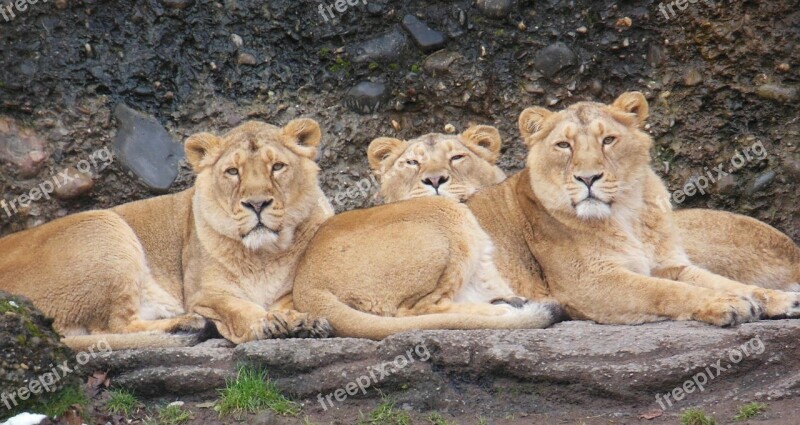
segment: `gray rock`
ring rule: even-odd
[[[757,93],[759,97],[784,103],[795,102],[799,99],[799,93],[797,88],[775,84],[765,84],[757,87]]]
[[[29,178],[38,174],[50,154],[46,151],[46,142],[32,129],[26,127],[17,121],[9,117],[0,116],[0,160],[11,164],[21,178]]]
[[[737,181],[735,176],[731,174],[728,174],[718,179],[716,183],[717,193],[724,195],[733,195],[736,191],[737,185]]]
[[[160,192],[167,191],[178,176],[180,161],[185,158],[184,150],[181,144],[175,142],[165,129],[155,118],[145,115],[130,108],[123,104],[119,104],[114,111],[118,124],[118,129],[113,146],[115,153],[125,168],[135,174],[150,190]]]
[[[514,4],[514,0],[477,0],[477,6],[481,13],[486,17],[499,19],[500,18],[505,18],[510,12]]]
[[[680,406],[709,404],[735,396],[746,399],[775,390],[787,397],[800,395],[800,345],[797,340],[800,322],[796,320],[758,322],[724,329],[694,322],[666,322],[636,326],[607,326],[578,321],[562,323],[545,330],[483,331],[417,331],[396,335],[379,342],[349,338],[272,340],[247,343],[234,348],[192,348],[128,351],[102,354],[85,366],[86,370],[111,370],[114,383],[140,393],[168,397],[202,393],[214,394],[224,383],[224,378],[233,376],[239,363],[266,369],[282,391],[317,404],[319,393],[324,396],[353,382],[368,382],[364,393],[359,392],[358,398],[381,399],[381,393],[392,393],[399,407],[406,403],[420,409],[468,408],[470,403],[502,391],[507,402],[530,405],[530,394],[537,394],[537,406],[561,405],[567,400],[603,400],[603,405],[655,405],[655,395],[669,392],[720,362],[725,370],[709,378],[704,391],[686,395],[692,400]]]
[[[426,52],[431,52],[442,48],[446,42],[446,36],[441,32],[431,29],[427,24],[411,14],[404,16],[402,23],[403,27],[411,36],[419,47]]]
[[[556,42],[540,50],[536,55],[534,59],[536,68],[546,77],[551,78],[556,75],[559,71],[570,66],[574,66],[577,62],[577,56],[567,45],[562,42]]]
[[[248,53],[242,52],[237,57],[237,63],[241,65],[248,65],[252,66],[257,64],[257,60],[253,55]]]
[[[376,112],[385,104],[388,97],[386,85],[382,83],[364,81],[351,88],[347,93],[344,100],[344,105],[353,111],[362,114],[368,114]]]
[[[346,50],[351,57],[352,61],[357,63],[376,62],[391,62],[396,61],[407,47],[408,43],[407,37],[399,28],[395,28],[394,30],[378,37],[354,44]]]
[[[769,170],[757,176],[752,185],[749,192],[754,193],[760,191],[768,185],[773,181],[777,174],[775,171]]]
[[[442,50],[428,56],[423,62],[422,67],[427,72],[433,74],[448,72],[453,63],[464,57],[459,53],[446,50]]]

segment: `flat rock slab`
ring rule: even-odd
[[[529,411],[558,411],[563,404],[600,407],[630,406],[660,408],[655,395],[659,394],[663,409],[669,409],[731,399],[751,401],[796,397],[800,388],[800,320],[763,321],[725,330],[693,322],[668,322],[636,326],[605,326],[584,322],[566,322],[544,330],[494,331],[418,331],[397,335],[380,342],[348,338],[260,341],[229,348],[215,343],[184,349],[162,349],[114,352],[101,355],[86,366],[86,371],[110,369],[113,382],[148,397],[173,397],[214,393],[235,376],[237,367],[244,364],[264,368],[284,392],[326,407],[350,398],[377,398],[390,393],[399,402],[424,410],[466,408],[474,403],[523,405]]]
[[[161,124],[154,118],[134,110],[123,104],[119,104],[115,109],[115,114],[118,124],[118,129],[114,142],[114,150],[124,167],[133,173],[151,190],[155,192],[166,192],[178,176],[180,161],[185,158],[183,146],[175,141]]]

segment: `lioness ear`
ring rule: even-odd
[[[369,145],[367,154],[370,167],[375,174],[379,175],[384,172],[384,160],[396,150],[403,148],[408,143],[400,139],[385,137],[381,137],[373,140]]]
[[[649,105],[644,95],[640,92],[626,92],[619,96],[611,105],[613,107],[627,113],[634,114],[637,119],[639,127],[643,127],[645,122],[649,116]]]
[[[553,112],[541,107],[532,107],[524,110],[521,114],[518,121],[519,130],[524,140],[528,145],[528,138],[535,133],[542,129],[544,121],[553,114]]]
[[[498,160],[502,141],[499,131],[495,127],[484,125],[477,125],[469,128],[460,136],[463,142],[467,143],[467,145],[475,145],[483,149],[473,151],[477,154],[488,161],[493,164]]]
[[[318,123],[314,120],[306,118],[291,120],[283,129],[283,134],[288,137],[290,142],[287,146],[298,154],[312,159],[316,159],[318,147],[321,140],[321,129]]]
[[[212,134],[206,132],[202,132],[190,136],[186,141],[184,146],[186,155],[189,163],[196,172],[200,172],[204,168],[214,162],[222,144],[222,139]]]

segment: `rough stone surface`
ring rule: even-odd
[[[185,156],[182,145],[174,141],[161,124],[153,118],[136,111],[121,103],[115,110],[115,116],[118,122],[118,128],[114,144],[115,153],[125,167],[141,179],[144,184],[154,191],[167,191],[178,176],[180,162]]]
[[[484,16],[491,18],[504,18],[509,14],[514,4],[514,0],[478,0],[477,3],[478,8]]]
[[[64,373],[56,366],[65,364],[69,370],[77,365],[76,358],[73,352],[59,341],[59,335],[52,329],[52,320],[48,319],[25,298],[10,295],[0,290],[0,394],[17,394],[20,388],[28,388],[31,381],[48,382],[53,383],[50,392],[45,392],[39,386],[39,393],[24,401],[17,399],[18,405],[14,409],[21,411],[28,407],[46,403],[49,398],[65,387],[76,385],[79,380],[77,375]],[[0,421],[8,412],[4,400],[0,406]],[[54,367],[59,377],[64,375],[62,379],[57,379],[52,375]],[[37,378],[48,373],[52,374],[43,381]]]
[[[23,124],[9,117],[0,116],[0,160],[10,163],[15,169],[21,178],[27,178],[35,176],[40,170],[49,155],[46,149],[46,143],[33,129],[25,127]]]
[[[800,396],[800,321],[786,320],[747,324],[727,330],[693,322],[667,322],[637,326],[605,326],[584,322],[566,322],[544,330],[494,331],[429,331],[400,334],[379,342],[355,339],[283,340],[253,342],[233,348],[199,348],[116,352],[103,354],[88,365],[88,369],[110,369],[114,380],[144,395],[177,396],[213,392],[235,373],[236,365],[246,364],[266,369],[283,391],[310,402],[372,373],[371,386],[355,398],[381,398],[381,392],[393,394],[397,401],[422,410],[465,409],[464,402],[493,399],[493,394],[517,394],[501,401],[510,405],[530,403],[530,394],[537,394],[535,411],[546,411],[562,404],[657,407],[655,395],[668,393],[708,369],[712,372],[704,391],[687,394],[690,405],[705,404],[724,399],[762,400]]]

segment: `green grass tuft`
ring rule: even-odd
[[[441,414],[437,412],[432,412],[428,417],[428,421],[433,425],[458,425],[454,422],[450,422],[445,419]]]
[[[110,396],[106,406],[107,410],[112,413],[120,414],[125,416],[129,416],[134,413],[139,403],[138,399],[130,392],[123,389],[113,390],[109,391]]]
[[[735,420],[742,421],[747,420],[759,415],[765,411],[767,407],[764,403],[753,402],[744,405],[740,408],[738,414],[734,418]]]
[[[268,379],[266,372],[244,367],[239,369],[236,379],[228,382],[226,388],[221,391],[221,398],[215,409],[222,415],[249,413],[256,412],[260,410],[269,409],[281,415],[296,416],[300,411],[299,405],[286,398],[278,389],[274,382]]]
[[[408,413],[397,410],[394,408],[395,402],[386,399],[372,411],[369,418],[363,418],[359,421],[359,425],[411,425],[412,423],[411,419]]]
[[[705,412],[699,409],[690,409],[681,414],[681,425],[716,425],[716,420],[712,417],[707,416]]]
[[[160,425],[180,425],[185,423],[192,419],[192,415],[189,411],[183,410],[179,405],[168,405],[159,410],[157,424]]]
[[[88,406],[89,401],[83,390],[77,386],[71,386],[62,390],[49,400],[41,403],[43,410],[41,412],[49,417],[59,417],[69,410],[74,405],[78,405],[84,407],[84,412],[86,406]]]

